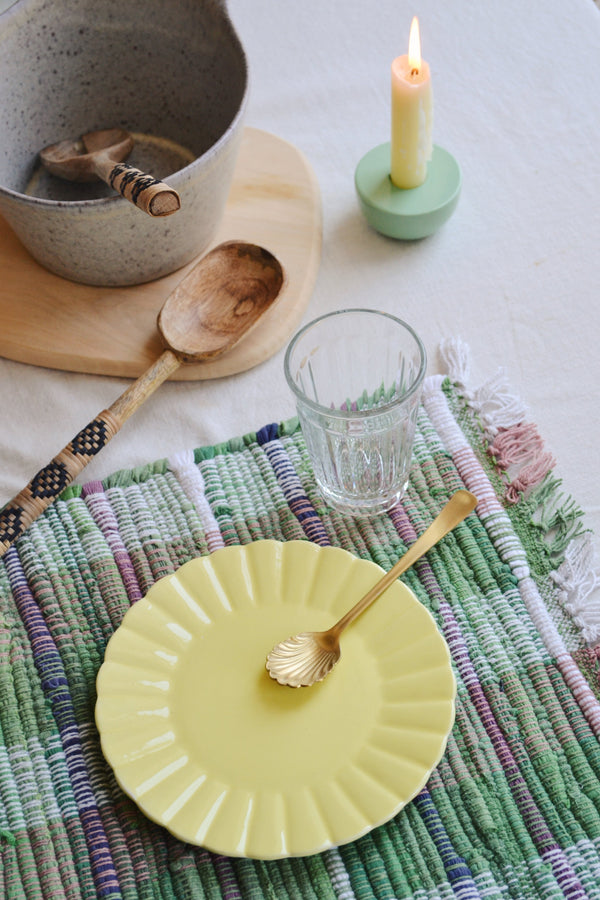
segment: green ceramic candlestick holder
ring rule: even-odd
[[[454,212],[459,198],[462,177],[460,168],[455,158],[447,151],[435,144],[425,183],[415,188],[403,189],[395,187],[390,176],[390,142],[375,147],[360,160],[355,173],[355,185],[363,214],[372,227],[386,236],[401,240],[414,240],[429,236],[440,228]]]

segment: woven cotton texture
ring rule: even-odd
[[[428,378],[419,420],[408,494],[392,513],[369,520],[348,520],[330,511],[318,495],[303,440],[295,421],[268,427],[220,446],[203,448],[66,492],[7,553],[0,568],[0,898],[188,899],[387,900],[394,898],[600,898],[600,718],[598,654],[585,643],[598,636],[594,609],[586,610],[586,586],[594,581],[590,565],[576,577],[587,544],[579,509],[563,496],[531,427],[524,427],[522,409],[493,423],[483,407],[482,396],[447,378]],[[458,487],[471,489],[480,500],[476,511],[403,578],[432,613],[449,646],[457,681],[456,720],[442,761],[423,790],[393,820],[355,842],[311,857],[266,862],[227,858],[181,843],[145,818],[119,788],[103,758],[94,722],[95,680],[107,642],[128,609],[159,579],[190,559],[224,546],[268,538],[334,544],[389,569]]]

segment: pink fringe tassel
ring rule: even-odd
[[[494,457],[497,465],[501,468],[506,470],[511,465],[517,464],[538,454],[543,448],[543,442],[534,423],[520,423],[500,430],[488,448],[488,454]]]
[[[543,441],[534,424],[521,422],[507,428],[500,429],[487,451],[495,460],[497,467],[505,471],[511,466],[523,465],[518,474],[511,482],[506,491],[506,500],[511,503],[516,503],[522,493],[540,483],[555,464],[555,460],[549,452],[543,452]]]
[[[541,482],[546,475],[555,465],[555,460],[549,452],[546,452],[530,463],[524,466],[520,471],[518,475],[509,485],[506,492],[506,498],[509,503],[516,503],[519,499],[520,495]]]

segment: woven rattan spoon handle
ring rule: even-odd
[[[180,208],[180,199],[178,194],[165,183],[158,180],[125,162],[114,164],[108,159],[103,159],[98,156],[95,161],[94,169],[102,180],[140,209],[153,217],[170,215]]]
[[[228,242],[217,247],[195,265],[167,299],[158,317],[158,327],[167,349],[112,405],[93,420],[0,511],[0,557],[27,528],[60,494],[117,432],[123,424],[182,362],[196,362],[215,358],[230,349],[253,328],[278,297],[284,280],[281,266],[275,257],[261,247],[241,242]]]
[[[180,360],[172,351],[166,350],[151,368],[127,389],[112,406],[102,412],[84,428],[45,466],[33,478],[0,512],[0,557],[14,542],[44,511],[62,492],[120,429],[122,425],[144,401],[180,364]]]

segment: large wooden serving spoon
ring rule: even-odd
[[[181,364],[211,360],[234,347],[257,323],[278,297],[284,282],[284,271],[277,259],[268,251],[256,245],[242,242],[227,242],[216,247],[194,266],[168,297],[158,316],[158,329],[166,348],[159,358],[107,409],[103,411],[91,422],[0,511],[0,558],[27,528],[59,495],[118,431],[124,423],[143,403]]]
[[[57,176],[69,181],[86,182],[102,180],[141,210],[155,217],[167,216],[177,211],[181,205],[178,193],[166,184],[124,162],[133,149],[134,141],[130,133],[122,129],[113,128],[86,133],[78,140],[65,140],[46,147],[40,151],[40,159],[44,167]]]

